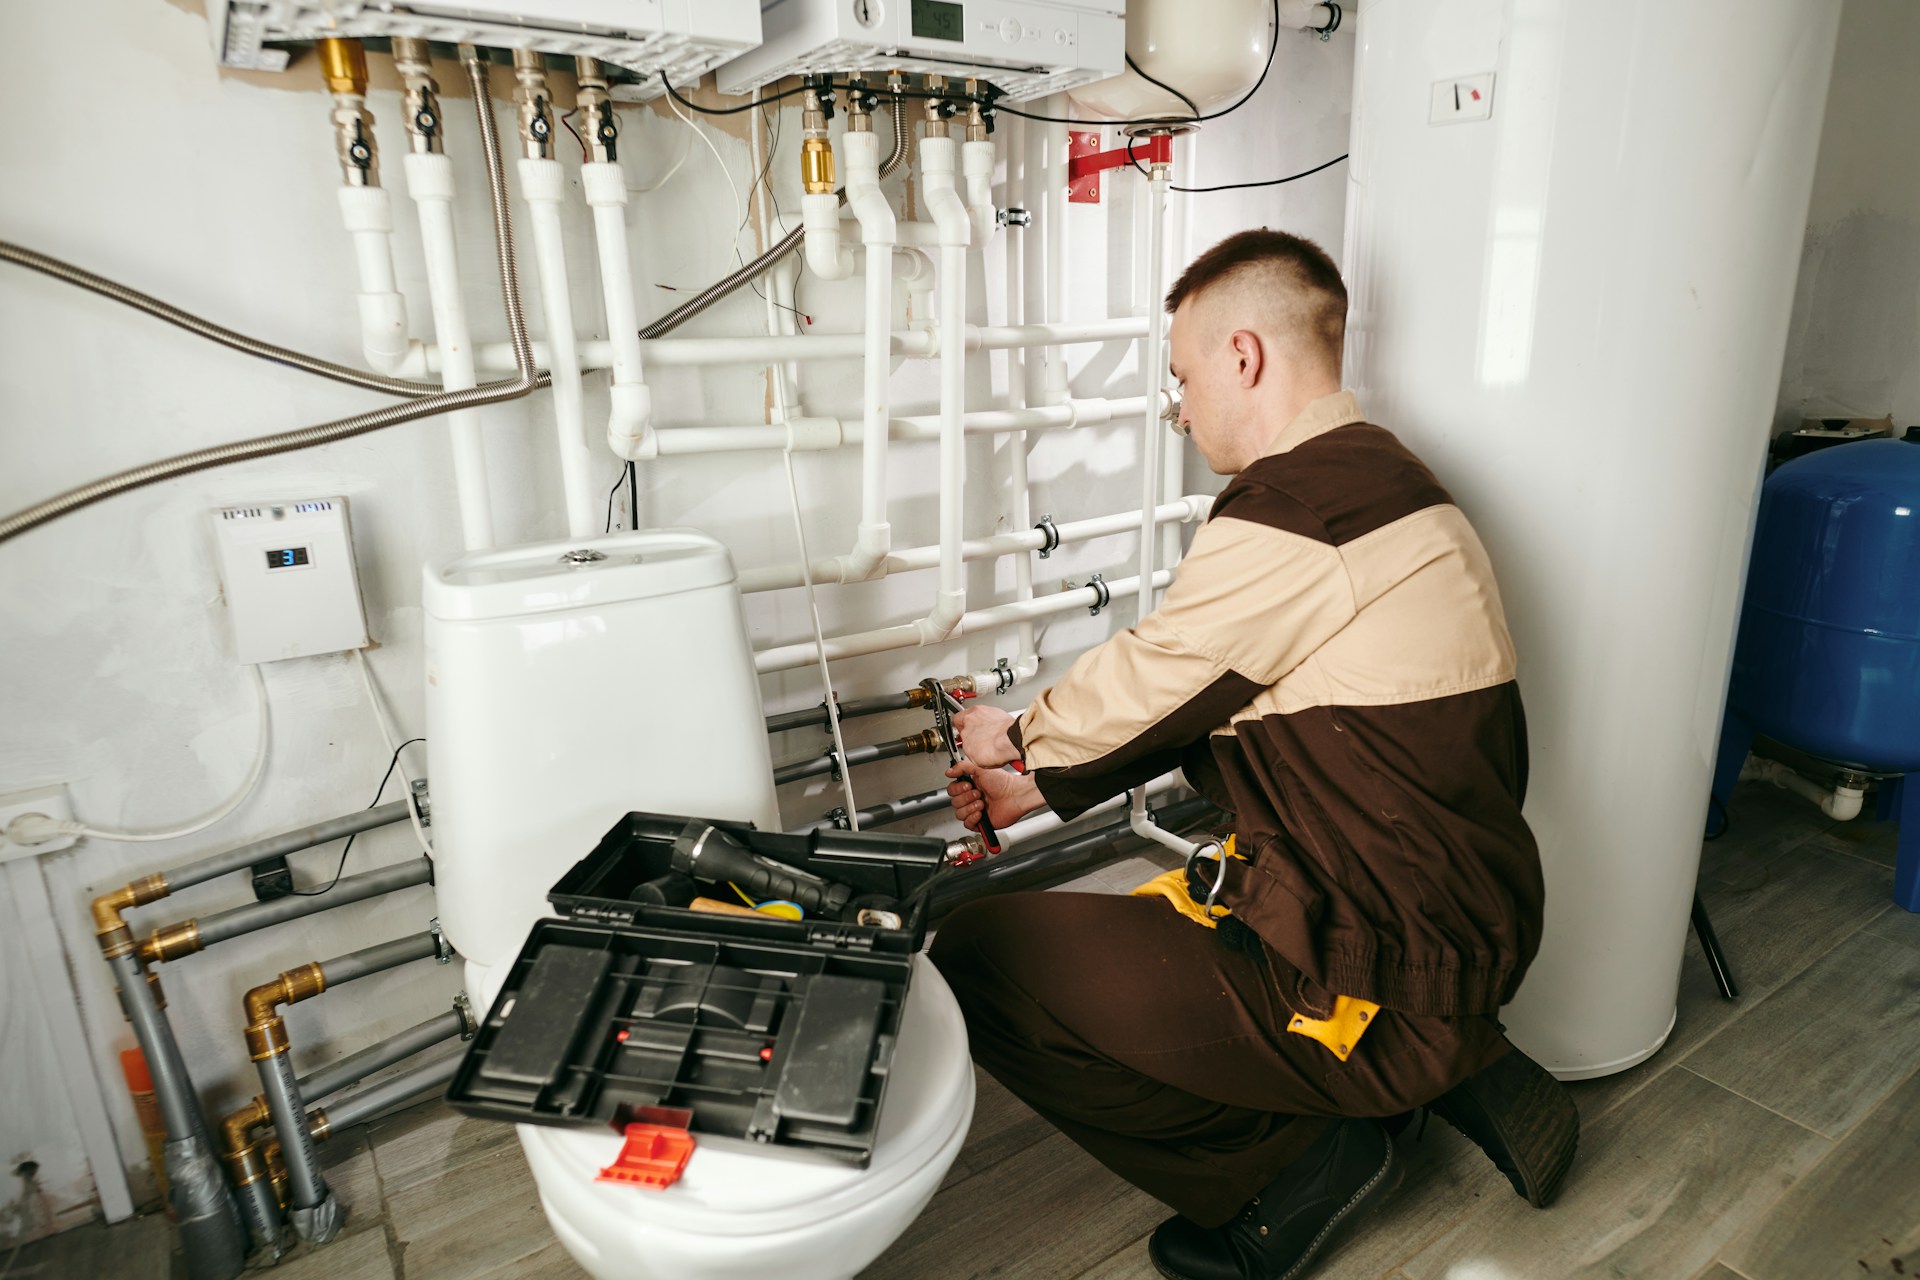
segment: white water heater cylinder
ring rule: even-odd
[[[1533,762],[1526,813],[1541,846],[1547,895],[1543,948],[1505,1018],[1514,1042],[1563,1078],[1608,1075],[1650,1056],[1671,1029],[1753,510],[1777,391],[1837,30],[1841,0],[1369,0],[1351,19],[1357,49],[1345,254],[1351,297],[1347,376],[1372,419],[1403,436],[1454,494],[1490,549],[1519,656]]]
[[[436,885],[441,926],[468,964],[489,967],[513,959],[535,920],[548,913],[548,889],[628,811],[639,810],[751,821],[765,830],[780,830],[761,700],[730,556],[722,544],[692,529],[663,529],[462,554],[427,566],[424,576],[426,682]]]

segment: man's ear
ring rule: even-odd
[[[1229,343],[1235,358],[1239,385],[1244,389],[1250,389],[1258,384],[1264,369],[1265,357],[1264,348],[1259,336],[1253,330],[1235,330],[1230,336]]]

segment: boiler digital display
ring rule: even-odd
[[[265,554],[269,569],[279,569],[309,566],[309,547],[302,546],[283,549],[267,550]]]
[[[911,0],[911,29],[913,37],[960,42],[964,40],[964,8],[962,4],[938,0]]]

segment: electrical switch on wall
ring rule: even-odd
[[[331,497],[224,507],[213,513],[222,577],[233,622],[238,661],[256,663],[362,648],[369,643],[357,581],[345,498]]]

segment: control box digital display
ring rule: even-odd
[[[309,566],[309,548],[301,546],[289,548],[268,550],[265,553],[268,569],[282,569]]]
[[[944,40],[958,42],[965,40],[964,5],[946,0],[911,0],[911,32],[915,38]]]

